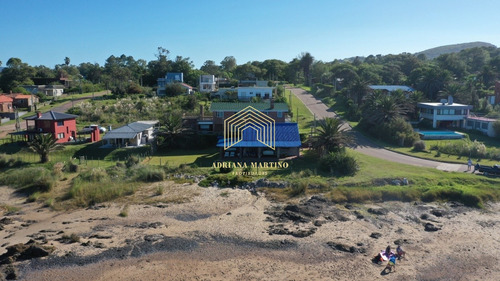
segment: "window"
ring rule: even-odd
[[[279,111],[277,113],[277,117],[280,118],[284,117],[283,116],[283,112]]]
[[[222,111],[217,111],[216,116],[219,118],[223,118],[224,116],[224,112]]]
[[[64,133],[58,133],[57,138],[59,139],[63,139],[65,135]]]
[[[487,130],[488,128],[488,123],[484,122],[482,123],[481,124],[481,128]]]
[[[467,127],[473,127],[473,121],[469,120],[467,122]]]
[[[64,121],[57,121],[57,126],[64,126]]]

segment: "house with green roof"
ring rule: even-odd
[[[211,103],[210,110],[213,115],[213,119],[212,123],[214,132],[222,132],[224,129],[224,120],[230,117],[240,111],[250,106],[259,111],[265,114],[271,118],[277,123],[282,123],[286,122],[287,117],[289,109],[287,103],[275,103],[272,99],[268,102],[215,102]]]

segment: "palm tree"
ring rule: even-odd
[[[333,118],[325,118],[319,122],[318,134],[312,137],[312,142],[314,149],[318,151],[321,156],[325,155],[330,152],[339,151],[343,147],[347,145],[352,139],[352,137],[346,133],[346,130],[342,128],[343,123],[341,120]]]
[[[402,94],[394,93],[390,95],[382,93],[375,93],[372,95],[370,95],[365,104],[363,114],[370,124],[381,124],[388,123],[400,117],[404,116],[411,111],[411,104],[407,102]]]
[[[182,123],[181,114],[173,112],[166,114],[162,121],[163,125],[162,125],[157,133],[156,132],[157,138],[157,145],[167,147],[173,144],[175,138],[181,131],[182,127]]]
[[[37,134],[33,139],[33,140],[28,143],[29,148],[40,156],[40,162],[45,163],[49,161],[49,153],[58,150],[63,149],[62,145],[57,143],[57,140],[50,134]]]
[[[362,104],[364,97],[367,96],[370,91],[370,89],[367,82],[362,80],[361,78],[356,78],[350,88],[351,96],[351,97],[359,107]]]

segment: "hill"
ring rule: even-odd
[[[470,42],[468,43],[455,44],[449,45],[441,46],[429,49],[416,53],[415,55],[423,54],[425,55],[427,59],[433,59],[443,54],[460,52],[462,50],[470,48],[479,47],[492,47],[496,48],[496,46],[492,44],[484,42]]]

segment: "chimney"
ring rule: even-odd
[[[452,105],[453,103],[453,98],[450,94],[448,97],[448,105]]]
[[[42,113],[39,111],[37,111],[37,118],[41,118],[42,117]]]

